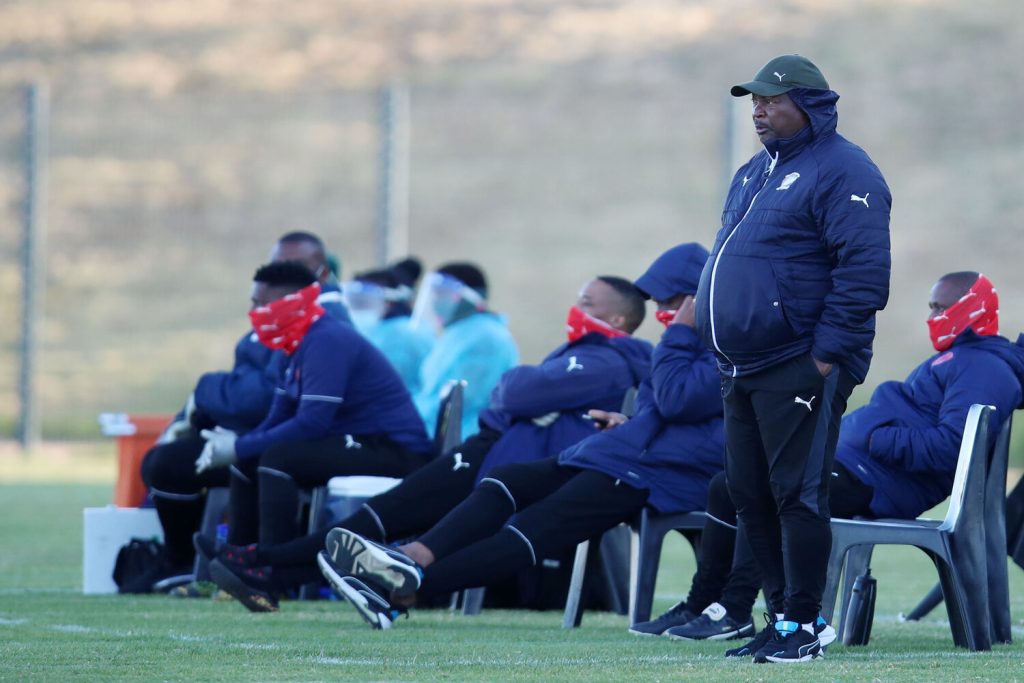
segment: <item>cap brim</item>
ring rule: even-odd
[[[770,97],[782,94],[787,92],[793,88],[793,86],[779,85],[757,81],[752,81],[745,83],[733,86],[730,91],[732,96],[737,97],[742,97],[751,94],[766,97]]]

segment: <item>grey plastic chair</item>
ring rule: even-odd
[[[989,421],[994,408],[975,404],[968,412],[948,510],[944,520],[858,520],[832,519],[833,542],[822,606],[822,615],[831,621],[840,583],[840,574],[844,574],[842,611],[836,629],[844,640],[847,626],[847,612],[853,581],[866,570],[874,546],[881,544],[912,545],[924,551],[936,566],[945,599],[954,644],[973,650],[991,649],[988,567],[986,561],[986,477],[990,452],[988,445]]]
[[[629,617],[631,625],[649,620],[664,537],[672,530],[679,531],[690,543],[699,560],[702,531],[707,517],[703,511],[663,515],[646,506],[632,525],[633,530],[631,548]],[[600,545],[589,541],[578,544],[562,623],[563,628],[577,628],[582,622],[584,590],[588,567],[594,566]]]
[[[1004,423],[993,449],[986,480],[985,518],[987,567],[992,641],[996,643],[1011,643],[1012,639],[1007,563],[1006,555],[1010,550],[1007,541],[1007,502],[1005,498],[1006,483],[1012,415]],[[909,621],[919,620],[943,601],[941,583],[937,584],[905,618]]]

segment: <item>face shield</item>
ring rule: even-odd
[[[421,329],[433,330],[438,333],[445,327],[473,312],[486,309],[486,302],[480,294],[457,279],[437,272],[426,275],[420,287],[413,310],[412,325]]]
[[[374,329],[386,315],[389,302],[393,300],[393,290],[373,283],[355,280],[342,283],[341,287],[343,300],[348,310],[353,323],[359,332],[365,335]]]

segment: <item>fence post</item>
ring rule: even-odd
[[[49,111],[48,89],[45,82],[38,81],[25,86],[25,119],[26,123],[23,153],[24,180],[23,231],[21,255],[22,285],[22,307],[19,388],[20,415],[17,436],[22,449],[27,451],[39,441],[40,426],[35,385],[38,325],[44,300],[45,268],[44,250]]]
[[[378,192],[376,218],[376,254],[378,263],[382,266],[396,258],[405,256],[408,252],[409,158],[409,94],[406,85],[392,84],[381,90],[380,97],[379,132],[380,136]]]
[[[749,98],[737,98],[727,94],[724,107],[725,133],[723,137],[723,164],[724,168],[723,199],[727,193],[734,174],[739,167],[750,159],[757,149],[752,128]]]

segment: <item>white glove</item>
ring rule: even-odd
[[[554,411],[547,414],[533,418],[532,422],[539,427],[546,428],[555,422],[561,414],[559,411]]]
[[[235,451],[235,443],[238,434],[218,426],[213,430],[203,430],[199,433],[206,440],[206,444],[195,464],[195,473],[199,474],[209,469],[225,467],[237,462],[237,455]]]

